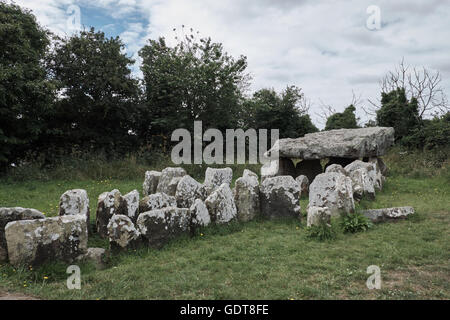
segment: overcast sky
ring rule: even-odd
[[[174,37],[173,28],[180,29],[181,25],[198,30],[201,36],[210,36],[214,41],[223,43],[225,50],[235,56],[247,55],[252,82],[251,91],[271,86],[279,91],[288,85],[298,85],[312,102],[311,116],[318,127],[324,127],[316,113],[321,109],[322,103],[332,106],[340,112],[352,101],[352,90],[363,98],[363,104],[367,104],[367,98],[376,99],[380,96],[379,80],[388,70],[392,70],[403,57],[409,65],[424,66],[442,73],[443,83],[447,96],[450,96],[450,0],[349,0],[343,1],[323,0],[234,0],[230,1],[204,0],[101,0],[97,1],[75,0],[16,0],[17,4],[32,9],[40,23],[58,34],[69,34],[73,32],[73,4],[80,9],[81,25],[96,27],[111,36],[120,35],[127,47],[128,54],[137,58],[137,52],[149,38],[164,36],[171,41]],[[376,25],[377,7],[380,14],[380,29]],[[364,120],[368,119],[362,110],[358,110],[357,114]]]

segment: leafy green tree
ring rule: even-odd
[[[52,86],[47,80],[43,61],[49,42],[49,34],[36,21],[35,17],[29,11],[22,9],[17,5],[0,2],[0,167],[5,169],[6,165],[19,159],[36,139],[43,129],[43,117],[50,107],[52,99]]]
[[[443,148],[450,148],[450,112],[448,112],[441,116],[436,116],[432,119],[426,119],[422,120],[422,125],[414,129],[411,134],[403,138],[403,143],[410,147],[428,150],[439,150]]]
[[[387,93],[382,93],[381,105],[380,109],[376,111],[377,124],[380,126],[393,127],[395,130],[395,136],[397,141],[401,141],[405,137],[412,134],[417,129],[421,126],[421,121],[419,116],[417,99],[413,98],[409,101],[408,100],[405,93],[405,89],[401,88],[398,88]]]
[[[254,93],[252,98],[246,101],[243,108],[245,127],[259,129],[279,129],[281,139],[286,137],[295,138],[303,136],[304,134],[319,131],[312,122],[309,115],[307,113],[308,109],[304,103],[304,97],[301,89],[295,86],[288,86],[280,95],[274,89],[262,89]]]
[[[247,62],[244,56],[235,59],[224,51],[221,44],[212,42],[211,38],[196,39],[191,30],[191,34],[184,37],[173,47],[167,45],[165,39],[151,40],[139,53],[143,61],[141,69],[144,75],[145,95],[144,102],[140,109],[140,124],[137,128],[137,135],[144,140],[150,140],[152,136],[161,135],[168,137],[174,129],[181,128],[192,129],[194,120],[202,120],[204,128],[216,128],[220,130],[236,127],[241,106],[243,90],[246,86],[248,77],[245,73]]]
[[[139,93],[138,81],[132,77],[130,68],[135,62],[122,52],[124,46],[119,37],[113,38],[106,38],[104,33],[92,29],[83,31],[68,38],[57,38],[53,49],[48,58],[48,67],[51,72],[51,76],[59,91],[59,96],[54,113],[48,119],[48,135],[44,140],[68,148],[78,145],[82,148],[102,149],[106,151],[116,151],[127,150],[132,142],[133,135],[129,135],[136,117],[136,105],[138,101]]]
[[[349,106],[341,113],[337,113],[333,114],[329,117],[328,118],[326,123],[325,130],[329,130],[346,128],[349,129],[358,128],[357,119],[355,115],[356,108],[353,104]]]

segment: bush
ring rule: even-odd
[[[360,213],[359,212],[355,212],[344,216],[342,217],[341,226],[343,230],[344,233],[350,233],[363,232],[368,230],[373,226],[369,219],[364,216]]]
[[[320,241],[332,240],[336,238],[337,234],[334,228],[330,225],[324,222],[320,223],[322,224],[316,225],[311,225],[313,226],[307,228],[307,238],[312,239],[314,239]]]

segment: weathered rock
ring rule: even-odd
[[[272,160],[268,162],[262,166],[261,171],[262,181],[269,177],[271,177],[287,175],[295,177],[296,175],[296,169],[294,164],[291,159],[287,158],[280,158],[277,160]]]
[[[329,173],[325,173],[318,175],[310,186],[309,197],[309,203],[308,207],[328,207],[332,215],[333,216],[337,216],[342,213],[349,213],[354,212],[355,207],[353,197],[352,180],[348,177],[342,174],[334,172]]]
[[[129,193],[123,196],[121,196],[120,203],[117,213],[118,214],[125,215],[129,217],[133,223],[135,223],[139,214],[139,192],[136,190],[134,190]]]
[[[209,168],[209,166],[206,170],[205,175],[204,188],[206,196],[208,196],[217,189],[224,183],[231,185],[233,173],[231,168]]]
[[[91,262],[95,265],[97,269],[103,269],[105,268],[108,261],[107,251],[105,249],[101,248],[88,248],[86,253],[82,254],[75,259],[76,261],[85,262]]]
[[[235,183],[235,189],[233,189],[234,199],[237,210],[237,217],[239,221],[249,221],[255,218],[259,214],[260,210],[259,185],[257,175],[248,170],[247,169],[244,173],[243,177],[237,179]]]
[[[157,171],[146,171],[145,175],[145,179],[143,185],[143,192],[144,196],[145,196],[156,193],[157,187],[161,176],[161,172]]]
[[[276,176],[278,177],[266,178],[260,187],[260,198],[261,214],[265,217],[269,218],[288,217],[293,217],[300,218],[300,186],[294,179],[292,176]]]
[[[162,170],[156,192],[161,193],[165,193],[171,196],[175,196],[177,185],[181,178],[187,174],[183,168],[178,167],[174,168],[170,167]]]
[[[69,190],[62,194],[60,198],[59,211],[59,216],[68,215],[75,215],[80,214],[86,217],[86,221],[89,229],[90,223],[90,216],[89,199],[86,190],[80,189],[72,189],[74,190]]]
[[[360,201],[364,197],[370,200],[375,200],[375,187],[374,182],[367,171],[363,168],[358,168],[350,171],[348,175],[352,179],[353,196],[355,200]]]
[[[335,172],[340,173],[346,175],[348,175],[347,171],[341,166],[343,165],[337,164],[332,164],[325,169],[325,173]]]
[[[300,188],[300,192],[301,192],[300,196],[304,194],[306,194],[306,196],[309,192],[309,180],[307,176],[303,175],[300,175],[295,179],[298,184],[299,184]]]
[[[107,227],[108,231],[108,236],[110,243],[112,249],[135,249],[140,243],[141,238],[140,233],[135,227],[132,221],[128,216],[115,214],[110,220]]]
[[[323,173],[323,169],[321,165],[320,160],[303,160],[299,162],[298,162],[296,166],[296,172],[295,176],[303,175],[307,176],[309,181],[312,182],[317,175]]]
[[[140,201],[139,208],[139,212],[141,213],[153,210],[166,208],[169,207],[175,207],[177,206],[177,202],[175,197],[167,195],[168,194],[162,193],[156,193],[145,197]]]
[[[35,220],[26,220],[16,221],[8,223],[5,229],[6,240],[8,245],[8,255],[11,264],[17,266],[22,264],[31,265],[38,265],[44,262],[49,261],[61,260],[70,263],[79,256],[87,251],[87,245],[88,235],[86,221],[85,217],[81,215],[62,216]]]
[[[381,190],[382,186],[382,182],[377,175],[377,169],[376,164],[369,162],[364,162],[360,160],[358,160],[354,161],[345,167],[345,169],[350,177],[352,171],[359,169],[365,170],[368,176],[368,180],[372,183],[374,188]]]
[[[349,158],[353,159],[367,157],[374,157],[384,155],[387,151],[394,143],[394,129],[390,127],[369,127],[367,128],[330,130],[307,134],[303,137],[294,139],[280,139],[274,145],[265,155],[269,157],[274,151],[278,150],[280,157],[303,159],[321,159],[333,157],[336,158]]]
[[[375,187],[380,190],[382,189],[383,184],[385,180],[385,174],[386,176],[388,170],[381,158],[369,158],[368,162],[373,164],[376,170],[376,183]]]
[[[207,208],[204,202],[200,199],[196,199],[193,204],[190,208],[191,220],[191,224],[194,228],[197,227],[201,227],[208,226],[211,222],[211,218]]]
[[[183,208],[175,208],[166,208],[145,212],[139,215],[137,223],[138,228],[146,243],[152,247],[159,248],[172,239],[180,235],[190,233],[190,229],[191,219],[189,209]]]
[[[209,213],[211,217],[212,222],[219,224],[227,223],[236,218],[237,211],[232,192],[228,184],[224,182],[220,187],[215,190],[205,201]]]
[[[109,221],[113,215],[118,213],[120,206],[122,202],[122,197],[120,191],[115,189],[110,192],[105,192],[101,194],[98,198],[97,210],[96,215],[96,230],[100,237],[106,238],[108,233],[107,228]]]
[[[44,219],[45,218],[44,214],[37,210],[19,207],[13,207],[9,208],[3,207],[0,210],[0,263],[8,261],[8,252],[6,239],[5,234],[5,228],[8,223],[13,221],[24,220]]]
[[[199,183],[194,179],[188,175],[182,177],[177,186],[175,197],[177,202],[177,206],[181,208],[190,208],[196,199],[200,199],[204,200],[204,194],[203,196],[204,189],[202,188],[202,184]]]
[[[309,206],[307,212],[307,227],[311,227],[313,225],[330,224],[331,222],[331,212],[328,207],[323,207]]]
[[[414,208],[409,206],[404,207],[385,208],[381,209],[373,209],[362,211],[361,213],[375,223],[393,220],[405,219],[408,216],[414,214]]]

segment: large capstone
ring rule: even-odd
[[[375,223],[394,220],[404,219],[410,215],[414,214],[414,208],[409,206],[404,207],[385,208],[381,209],[373,209],[362,211],[361,213]]]
[[[307,176],[309,181],[313,181],[315,177],[323,172],[323,169],[320,160],[303,160],[299,162],[298,162],[296,166],[296,171],[295,176],[303,175]]]
[[[204,200],[203,190],[202,185],[190,176],[186,175],[186,176],[182,177],[177,186],[175,197],[177,202],[177,206],[181,208],[187,208],[191,207],[195,200],[200,199]]]
[[[232,191],[227,183],[223,183],[220,187],[215,190],[205,201],[209,213],[211,217],[212,222],[219,224],[227,223],[231,221],[236,218],[237,211]]]
[[[367,127],[369,128],[347,129],[338,129],[307,134],[303,137],[294,139],[288,138],[278,140],[270,150],[265,155],[269,157],[275,151],[279,151],[279,157],[310,160],[316,159],[335,158],[347,158],[354,159],[366,157],[375,157],[384,155],[387,151],[394,143],[394,129],[390,127]]]
[[[162,170],[156,192],[161,193],[165,193],[171,196],[175,196],[177,186],[182,177],[186,175],[186,171],[182,168],[178,167],[174,168],[170,167]]]
[[[157,187],[161,176],[161,172],[157,171],[146,171],[145,175],[145,179],[143,185],[143,192],[144,196],[150,195],[151,194],[156,193]]]
[[[278,177],[266,178],[260,187],[260,198],[261,214],[266,218],[291,217],[300,218],[300,185],[290,176],[276,176]]]
[[[90,216],[89,199],[86,190],[80,189],[72,189],[74,190],[69,190],[62,194],[60,198],[59,211],[59,216],[68,215],[76,215],[80,214],[86,217],[86,221],[89,229],[90,221]]]
[[[122,202],[122,197],[120,191],[115,189],[110,192],[105,192],[101,194],[98,198],[96,217],[96,229],[98,234],[103,238],[107,238],[107,228],[109,221],[113,215],[118,213]]]
[[[139,208],[139,212],[141,213],[153,210],[166,208],[169,207],[176,207],[177,205],[176,199],[174,196],[170,196],[164,193],[156,193],[145,197],[140,201]]]
[[[108,236],[110,243],[112,249],[118,249],[122,250],[127,249],[134,249],[139,245],[140,241],[140,233],[135,227],[132,221],[128,216],[124,215],[114,215],[110,220],[107,227],[108,231]]]
[[[190,233],[190,229],[191,219],[189,209],[183,208],[175,208],[171,207],[158,210],[153,210],[140,214],[137,223],[138,228],[146,243],[150,246],[158,249],[172,239],[180,235]]]
[[[6,225],[10,222],[21,220],[26,220],[43,219],[45,218],[44,214],[37,210],[19,207],[13,207],[9,208],[3,207],[0,210],[0,263],[8,261],[8,252],[6,239],[5,234],[5,229]]]
[[[249,170],[245,169],[243,177],[237,179],[235,183],[234,196],[235,203],[237,210],[237,216],[238,220],[243,222],[252,220],[259,214],[260,210],[259,183],[257,175]]]
[[[309,197],[309,203],[308,207],[329,207],[332,216],[337,216],[342,213],[344,214],[354,212],[355,206],[353,197],[352,180],[345,175],[335,172],[328,173],[325,173],[318,175],[310,186]]]
[[[233,172],[231,168],[211,168],[207,167],[205,174],[205,179],[204,184],[205,194],[208,196],[218,188],[224,183],[230,185],[232,181]]]
[[[6,240],[8,245],[8,254],[10,263],[15,266],[22,265],[38,265],[50,261],[60,260],[69,263],[87,251],[88,232],[85,217],[81,215],[72,215],[70,216],[62,216],[36,220],[26,220],[16,221],[8,223],[5,229]]]
[[[211,218],[207,208],[204,202],[200,199],[196,199],[193,204],[190,208],[191,218],[191,224],[193,228],[199,227],[203,227],[208,226],[211,222]]]

